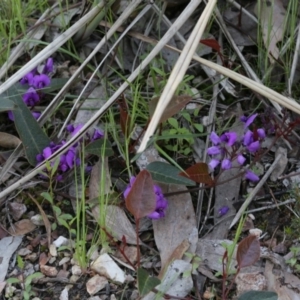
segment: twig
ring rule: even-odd
[[[261,188],[268,178],[277,165],[282,156],[283,155],[279,154],[271,166],[263,177],[260,181],[252,191],[243,204],[237,213],[230,225],[229,228],[230,229],[236,224],[245,211],[246,209],[257,193]]]

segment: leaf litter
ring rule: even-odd
[[[231,228],[235,212],[242,212],[235,217],[237,222],[245,210],[261,205],[252,200],[259,193],[263,196],[269,193],[275,204],[280,204],[271,191],[282,187],[281,178],[294,163],[287,145],[300,143],[296,134],[298,119],[291,120],[286,111],[274,118],[266,114],[269,108],[256,107],[253,100],[241,105],[248,116],[255,115],[257,109],[261,119],[251,127],[252,136],[248,138],[239,114],[235,114],[236,123],[217,114],[212,119],[219,136],[223,133],[238,132],[244,146],[251,154],[239,153],[239,158],[231,163],[211,154],[224,170],[219,174],[208,161],[200,161],[184,155],[179,150],[176,154],[165,150],[163,141],[156,140],[156,147],[151,145],[138,157],[133,157],[147,131],[147,124],[155,110],[166,98],[162,91],[180,55],[167,47],[161,52],[166,67],[159,69],[159,59],[150,67],[152,75],[146,94],[139,86],[139,93],[146,99],[134,99],[135,92],[127,90],[121,96],[123,100],[109,107],[110,111],[96,126],[100,112],[108,109],[107,99],[118,98],[107,82],[94,80],[89,91],[81,95],[84,81],[94,76],[87,69],[82,73],[83,77],[74,84],[76,88],[64,87],[64,93],[72,93],[76,100],[69,105],[60,97],[61,107],[54,119],[54,128],[44,132],[31,115],[31,108],[25,107],[19,95],[13,101],[17,106],[7,105],[16,92],[13,86],[3,97],[3,111],[13,110],[17,132],[10,129],[2,134],[6,140],[0,147],[16,148],[21,141],[25,147],[25,157],[34,167],[36,154],[42,151],[54,134],[60,140],[64,128],[72,119],[74,124],[90,124],[85,129],[91,136],[95,128],[105,129],[105,138],[88,152],[86,169],[92,169],[88,184],[67,176],[49,188],[54,190],[54,202],[48,205],[38,198],[47,186],[39,187],[38,181],[24,172],[24,158],[20,169],[16,163],[14,167],[22,176],[21,182],[13,172],[9,177],[20,186],[30,179],[36,187],[36,191],[14,190],[8,201],[15,200],[8,207],[7,216],[1,215],[3,234],[1,242],[10,237],[4,237],[8,232],[23,245],[16,262],[12,262],[10,271],[19,267],[25,280],[34,275],[33,262],[45,276],[32,282],[33,286],[46,282],[59,282],[57,293],[63,299],[98,297],[108,286],[114,290],[108,295],[112,298],[120,295],[126,281],[125,299],[138,294],[145,299],[198,296],[208,294],[228,299],[233,292],[242,298],[245,291],[254,289],[274,291],[281,300],[286,294],[293,300],[299,287],[297,254],[291,246],[296,244],[289,238],[287,243],[280,229],[267,233],[259,242],[257,238],[238,227]],[[147,52],[149,44],[146,35],[158,40],[167,31],[171,24],[167,16],[173,15],[172,23],[176,22],[184,8],[181,2],[167,1],[162,8],[153,5],[130,33],[104,63],[99,74],[119,84],[124,78],[114,76],[114,69],[131,71]],[[268,58],[272,64],[282,59],[279,42],[284,42],[284,19],[287,12],[287,4],[277,0],[268,5],[268,1],[262,1],[262,7],[255,6]],[[216,76],[215,70],[191,63],[187,72],[180,73],[183,92],[170,97],[171,101],[157,122],[165,129],[171,116],[181,126],[187,103],[196,101],[189,92],[197,86],[198,90],[207,89],[203,83]],[[253,12],[254,3],[252,7],[246,6],[239,9],[228,8],[223,16],[237,45],[244,46],[243,55],[247,54],[248,47],[258,44],[256,19],[249,17],[248,9]],[[205,32],[199,40],[196,55],[214,60],[226,67],[232,67],[239,61],[233,56],[226,56],[227,50],[221,35]],[[43,29],[40,39],[46,38],[50,43],[64,31],[63,23],[77,24],[82,7],[65,10],[62,14],[58,9],[48,21],[56,26]],[[196,183],[211,189],[211,195],[203,201],[212,201],[212,205],[203,203],[205,219],[201,219],[205,236],[199,236],[195,210],[197,199]],[[169,44],[180,49],[184,48],[199,15],[195,11],[194,18],[189,18],[170,40]],[[96,25],[88,22],[85,34],[86,42],[80,40],[81,57],[87,57],[91,45],[102,38],[100,31],[94,31]],[[86,240],[73,242],[79,228],[74,226],[80,216],[75,214],[80,208],[79,194],[83,196],[86,206]],[[197,112],[190,112],[188,120],[182,128],[188,129],[194,122],[201,123],[205,133],[207,124],[202,121],[208,109],[202,105]],[[244,171],[248,180],[259,178],[268,169],[269,159],[276,161],[271,177],[262,179],[264,186],[258,189],[242,177]],[[216,89],[220,99],[237,95],[227,77]],[[6,294],[15,293],[11,287],[17,287],[15,294],[21,296],[32,292],[31,286],[2,284]],[[275,154],[267,147],[257,148],[263,135],[258,126],[263,126],[268,139],[272,137],[271,146],[278,148]],[[169,150],[175,141],[194,147],[191,137],[177,132],[176,137],[169,140]],[[206,276],[208,283],[199,289],[193,278],[201,273]],[[82,265],[71,253],[84,249],[88,245],[87,252],[82,252],[86,265]],[[127,197],[123,197],[130,174],[137,176]],[[31,200],[42,217],[39,223],[28,218],[33,216]],[[248,192],[252,197],[240,211],[238,203]],[[11,165],[22,154],[18,147],[8,160]],[[218,280],[237,283],[236,291],[230,291],[230,286],[218,284]],[[252,219],[253,226],[262,227],[263,216],[257,213],[257,219]],[[285,252],[291,248],[289,259],[284,260],[275,251]],[[87,285],[84,292],[73,287],[75,282]],[[227,145],[222,151],[230,153],[234,146],[222,139]],[[275,295],[261,293],[254,294],[262,300]],[[261,162],[261,174],[255,168],[261,156],[267,160]],[[273,246],[269,253],[262,246],[269,241]],[[145,125],[134,138],[131,132],[140,127],[141,123]],[[288,208],[297,216],[300,212],[296,205]],[[274,275],[272,269],[274,265],[280,268],[280,276]],[[110,274],[113,265],[119,273],[118,278]],[[173,82],[170,93],[174,93],[180,84]],[[94,268],[97,260],[110,265]],[[43,249],[39,256],[34,252],[38,244]],[[240,169],[245,160],[252,169]],[[3,91],[14,84],[9,82],[2,85]],[[2,273],[13,279],[6,266]],[[125,1],[119,1],[127,9],[133,8]],[[30,242],[19,240],[19,235],[25,235]],[[212,292],[208,287],[215,283],[216,291]],[[94,63],[106,52],[102,49]],[[213,143],[211,151],[217,151],[218,145]],[[50,295],[34,293],[44,299]],[[263,210],[274,209],[266,203]],[[162,207],[158,207],[162,200],[168,202]],[[100,235],[94,230],[98,223]],[[279,141],[280,137],[287,142],[283,145]],[[105,232],[106,241],[99,238]],[[100,22],[101,26],[108,26],[107,22]],[[149,22],[150,26],[145,30],[144,24]],[[235,105],[226,100],[226,106]],[[17,250],[16,244],[9,256]],[[61,157],[56,164],[61,167]],[[19,191],[23,198],[16,198]],[[200,97],[208,97],[202,91]],[[119,253],[115,259],[111,253]],[[236,271],[236,276],[231,275],[232,270]],[[154,138],[159,137],[159,128]],[[279,131],[279,138],[273,133]],[[279,286],[285,280],[286,286]],[[259,268],[255,263],[260,259]],[[58,64],[66,65],[66,60]],[[113,9],[122,6],[118,3]],[[226,126],[223,120],[229,120]]]

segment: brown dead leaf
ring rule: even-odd
[[[192,100],[192,97],[187,95],[182,95],[180,96],[173,96],[168,106],[165,110],[161,118],[159,123],[165,122],[166,120],[179,112],[186,104]],[[159,97],[154,97],[156,98],[152,98],[149,104],[150,117],[152,117],[156,108],[157,104],[159,100]]]
[[[275,157],[276,159],[278,155],[281,155],[281,157],[277,164],[272,172],[270,177],[271,181],[275,182],[279,179],[277,178],[282,175],[286,168],[288,163],[287,153],[287,149],[279,146],[275,153]]]
[[[165,217],[158,220],[154,220],[153,223],[154,236],[157,247],[160,253],[162,268],[168,263],[169,259],[177,247],[185,240],[190,238],[196,226],[196,221],[195,214],[190,194],[188,193],[184,193],[182,194],[174,195],[167,198],[168,200],[168,207]],[[166,193],[181,191],[186,189],[186,186],[174,185],[161,185],[163,192]]]
[[[8,149],[15,148],[21,143],[21,140],[17,137],[11,134],[9,134],[4,132],[0,132],[0,146],[4,148],[10,148]]]
[[[173,251],[172,255],[171,255],[166,263],[162,268],[158,276],[159,279],[162,279],[167,268],[173,261],[177,259],[181,259],[186,251],[187,251],[190,246],[190,242],[189,244],[188,240],[183,240],[181,244]]]
[[[110,173],[109,171],[108,160],[106,157],[103,162],[100,160],[93,166],[89,183],[89,196],[90,200],[94,199],[99,197],[100,193],[100,191],[106,195],[110,193],[111,193],[111,186],[112,186]],[[100,190],[104,188],[100,186],[102,182],[103,182],[101,177],[102,171],[102,166],[104,163],[105,175],[104,190]]]
[[[273,64],[275,58],[276,61],[279,57],[279,50],[277,46],[277,43],[282,40],[284,32],[284,24],[286,13],[286,11],[283,5],[281,0],[272,0],[274,1],[267,0],[257,1],[257,4],[255,8],[255,12],[261,23],[263,37],[264,43],[268,51],[271,55],[270,60]],[[258,5],[262,5],[259,9]]]
[[[123,235],[126,239],[127,244],[136,244],[136,234],[135,230],[126,215],[124,211],[124,210],[117,206],[112,205],[108,205],[106,208],[106,228],[113,236],[115,238],[120,241],[124,240],[123,239]],[[95,206],[92,210],[93,215],[96,220],[98,220],[100,215],[99,206]]]
[[[39,257],[39,264],[40,266],[45,265],[46,265],[50,258],[50,256],[49,258],[45,252],[42,252]]]
[[[23,219],[13,224],[9,229],[9,233],[14,236],[19,236],[24,235],[34,230],[37,227],[28,219]]]
[[[280,271],[277,267],[276,272],[273,271],[274,266],[270,260],[266,260],[265,270],[264,274],[267,280],[267,286],[268,284],[267,290],[275,291],[278,295],[278,300],[299,300],[299,296],[300,280],[294,275],[289,273],[284,270]],[[283,267],[283,265],[280,266]]]

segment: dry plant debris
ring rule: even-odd
[[[1,117],[0,140],[0,260],[0,293],[4,299],[201,299],[298,299],[300,291],[299,229],[300,225],[299,166],[300,121],[299,86],[299,4],[297,0],[231,1],[175,1],[110,0],[71,2],[27,0],[26,4],[8,0],[0,4],[0,52],[1,66],[0,107]]]

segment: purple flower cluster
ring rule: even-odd
[[[56,181],[61,181],[63,178],[63,174],[71,169],[76,165],[76,166],[80,165],[80,159],[77,155],[77,150],[75,146],[73,146],[68,149],[68,151],[60,156],[60,159],[57,171]],[[37,162],[40,163],[47,159],[54,153],[62,147],[62,146],[67,142],[63,141],[57,144],[51,142],[49,146],[43,149],[42,153],[38,154],[36,158]],[[55,165],[53,161],[52,166]]]
[[[150,214],[148,216],[149,218],[154,219],[159,219],[165,216],[165,210],[166,210],[168,206],[168,202],[167,199],[165,199],[161,189],[158,185],[154,185],[154,191],[156,195],[156,207],[154,211]],[[125,200],[128,195],[134,182],[135,182],[136,177],[132,176],[130,180],[130,182],[127,187],[123,193]]]
[[[39,90],[44,88],[50,85],[51,80],[49,76],[53,71],[53,59],[49,58],[46,63],[41,73],[38,72],[36,68],[24,76],[19,82],[23,85],[28,85],[29,87],[27,91],[23,94],[22,98],[24,102],[28,107],[32,108],[40,102],[42,94]],[[32,112],[34,118],[38,119],[41,114],[37,112]],[[8,114],[10,120],[15,121],[11,110]]]
[[[221,163],[221,169],[226,170],[230,169],[232,166],[232,161],[236,159],[239,165],[243,166],[246,161],[245,155],[243,154],[247,152],[251,154],[255,154],[260,148],[260,142],[264,139],[266,135],[264,129],[261,128],[257,129],[256,128],[252,131],[248,128],[253,122],[257,116],[257,113],[249,117],[241,116],[241,121],[245,123],[245,133],[240,139],[235,131],[230,132],[226,132],[219,136],[214,132],[211,133],[210,138],[213,145],[207,149],[207,153],[211,156],[211,160],[209,163],[210,168],[215,169]],[[245,174],[245,178],[251,181],[255,182],[259,180],[258,176],[250,170],[246,170]]]
[[[56,180],[60,182],[63,178],[63,174],[72,169],[76,166],[80,165],[80,159],[78,156],[79,143],[76,143],[68,149],[68,151],[61,155],[60,159],[56,173]],[[40,163],[47,159],[54,153],[62,147],[67,141],[64,140],[57,144],[51,142],[49,146],[43,149],[42,153],[41,153],[36,156],[37,163]],[[92,137],[88,137],[90,143],[104,136],[104,134],[100,129],[95,129]],[[75,136],[83,126],[82,124],[76,126],[72,125],[68,125],[67,128],[68,131],[72,133],[70,135]],[[55,165],[53,161],[52,166]]]
[[[92,135],[90,137],[90,135],[88,132],[87,135],[88,139],[92,142],[96,140],[104,137],[104,132],[98,129],[94,129],[94,131]],[[71,124],[66,127],[67,131],[71,133],[72,137],[76,135],[80,130],[83,126],[83,124],[79,124],[75,126],[72,124]]]

